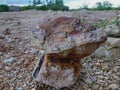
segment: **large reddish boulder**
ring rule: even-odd
[[[81,67],[80,59],[90,55],[103,43],[106,41],[106,37],[102,30],[98,29],[97,29],[92,25],[91,24],[82,22],[80,19],[75,18],[61,17],[60,17],[48,22],[41,25],[39,25],[39,28],[33,31],[36,38],[38,38],[40,41],[41,45],[40,45],[44,51],[44,53],[43,57],[39,60],[35,69],[33,75],[35,79],[36,80],[48,85],[59,88],[64,87],[74,84],[79,74]]]

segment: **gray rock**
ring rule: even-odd
[[[107,36],[112,37],[120,37],[120,28],[114,24],[108,26],[103,30],[106,32]]]
[[[16,90],[25,90],[21,87],[17,87],[19,88],[16,88]]]
[[[12,43],[14,40],[12,38],[8,38],[7,41],[8,43]]]
[[[120,46],[120,38],[115,38],[109,37],[106,43],[112,47],[115,48],[119,48]]]
[[[99,47],[92,55],[96,58],[101,58],[102,60],[102,58],[106,59],[110,59],[112,56],[111,57],[111,52],[106,49],[105,47]]]
[[[7,59],[6,60],[5,58],[4,63],[10,63],[10,64],[14,62],[16,59],[17,58],[12,57]]]
[[[108,89],[116,90],[119,89],[118,85],[114,84],[112,84],[108,86]]]
[[[6,66],[5,66],[5,70],[8,71],[9,71],[13,68]]]

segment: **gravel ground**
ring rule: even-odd
[[[83,67],[81,71],[80,70],[80,75],[78,79],[75,84],[69,87],[64,88],[60,89],[56,89],[43,84],[36,83],[33,79],[32,76],[32,72],[34,68],[36,61],[40,58],[41,52],[39,45],[39,43],[37,39],[35,40],[32,34],[32,30],[34,30],[38,24],[42,24],[40,23],[45,22],[50,19],[54,19],[55,17],[64,16],[71,17],[71,16],[83,18],[87,19],[88,22],[92,23],[107,19],[111,21],[112,20],[118,15],[120,15],[120,11],[96,11],[92,12],[88,11],[81,10],[83,11],[78,11],[64,12],[60,11],[56,12],[50,11],[40,11],[30,10],[32,11],[12,12],[6,12],[0,13],[0,90],[120,90],[120,58],[114,56],[112,60],[106,60],[98,58],[94,58],[93,56],[85,58],[80,61],[83,63]]]

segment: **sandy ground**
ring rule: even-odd
[[[0,90],[36,90],[37,86],[32,77],[32,72],[35,65],[36,60],[37,61],[41,54],[40,48],[38,43],[34,38],[32,32],[36,27],[38,25],[49,20],[62,16],[71,17],[75,17],[83,19],[83,18],[87,20],[87,22],[91,23],[100,22],[107,19],[107,20],[111,21],[118,15],[120,15],[120,11],[85,11],[87,10],[65,12],[61,11],[53,12],[55,11],[43,11],[29,10],[31,11],[13,12],[0,12],[0,45],[1,43],[0,49],[1,47],[0,56]],[[97,67],[97,63],[103,63],[106,61],[95,59],[90,61],[90,59],[85,60],[87,61],[83,61],[84,66],[83,67],[82,74],[76,83],[76,84],[68,88],[64,88],[60,90],[110,90],[108,89],[112,87],[118,88],[114,90],[120,90],[120,66],[115,65],[119,62],[118,61],[113,61],[115,62],[110,61],[106,62],[108,66],[113,67],[113,71],[110,67],[107,71],[102,70],[98,67],[96,72],[93,67]],[[45,85],[41,85],[39,90],[59,90]],[[109,75],[111,69],[112,71],[111,73],[116,72],[114,73],[119,75]],[[82,75],[85,79],[86,80],[81,80]],[[89,72],[95,72],[92,77],[92,73]],[[88,71],[85,69],[88,69],[92,71]],[[120,63],[120,59],[118,59]],[[91,66],[89,67],[86,66]]]

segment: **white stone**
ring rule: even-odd
[[[15,88],[18,90],[25,90],[21,87],[17,87],[19,88]]]
[[[113,84],[109,85],[108,89],[112,89],[113,90],[118,89],[118,86],[116,84]]]
[[[16,59],[12,57],[7,59],[6,60],[5,58],[4,63],[10,63],[10,64],[14,62]]]

